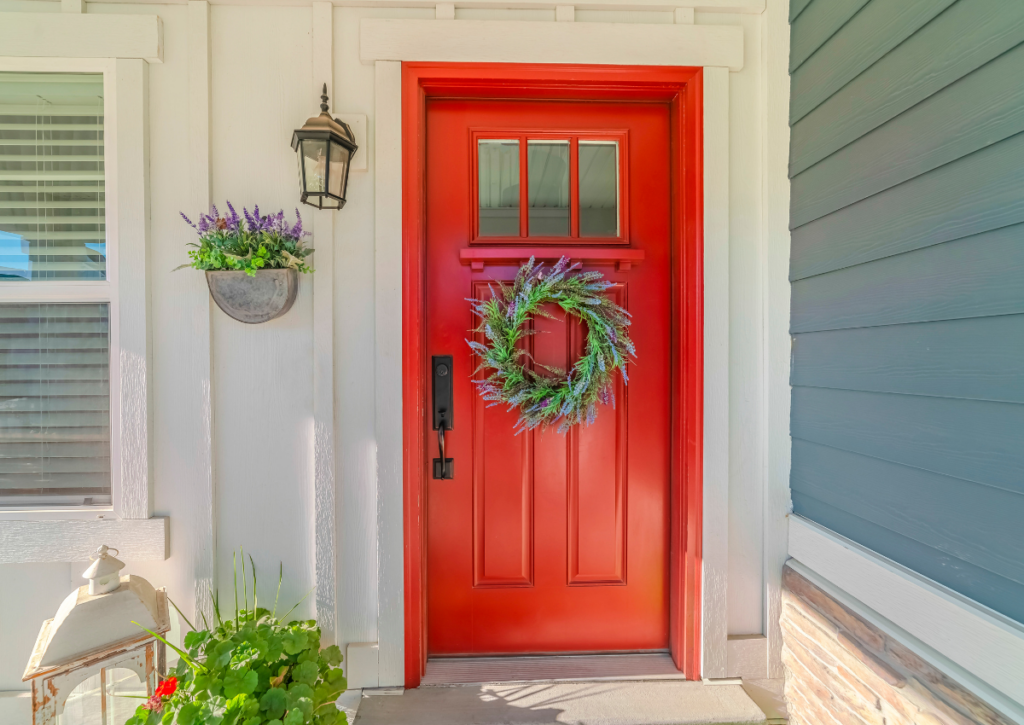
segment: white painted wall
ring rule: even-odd
[[[210,313],[217,566],[223,599],[230,599],[232,551],[243,545],[261,568],[260,599],[270,600],[279,560],[285,567],[282,601],[293,602],[314,585],[312,283],[304,278],[296,304],[286,317],[251,328],[229,319],[213,306]],[[171,517],[171,558],[161,563],[129,563],[126,572],[143,575],[167,591],[189,616],[193,615],[196,507],[194,483],[203,471],[196,459],[197,395],[190,395],[203,361],[197,358],[194,296],[206,294],[201,274],[171,269],[185,261],[184,244],[192,233],[176,214],[190,209],[188,41],[187,5],[89,3],[88,13],[158,13],[164,24],[164,63],[149,65],[152,214],[153,445],[155,514]],[[334,216],[334,240],[315,240],[316,246],[334,242],[334,266],[316,274],[334,274],[338,585],[338,644],[377,640],[378,566],[374,367],[374,68],[359,61],[360,18],[433,18],[434,8],[335,8],[333,14],[334,111],[367,114],[369,136],[358,151],[369,159],[369,170],[351,175],[347,208]],[[696,24],[733,24],[744,28],[745,68],[730,75],[730,486],[728,620],[730,634],[762,633],[764,579],[762,575],[763,495],[765,461],[763,352],[764,242],[762,223],[764,116],[760,15],[696,12]],[[291,210],[296,204],[294,155],[289,146],[291,131],[318,110],[311,93],[311,7],[236,4],[211,7],[210,151],[213,200]],[[0,653],[0,691],[22,690],[21,673],[42,620],[52,615],[87,563],[0,566]],[[580,10],[575,22],[672,23],[672,12]],[[456,18],[554,20],[554,10],[458,9]],[[60,3],[0,0],[0,12],[57,11]],[[296,613],[312,616],[311,598]]]

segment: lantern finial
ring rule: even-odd
[[[329,109],[328,102],[327,104],[328,98],[326,84],[324,82],[321,98],[322,103],[320,107],[322,113],[327,113]]]
[[[94,556],[89,557],[94,561],[82,576],[90,581],[88,591],[90,595],[104,594],[118,589],[120,585],[120,570],[126,565],[108,552],[120,553],[117,549],[110,549],[105,545],[101,545],[97,550]]]

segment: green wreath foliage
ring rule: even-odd
[[[479,368],[492,371],[485,379],[474,381],[482,397],[493,405],[506,403],[510,410],[518,408],[520,416],[515,426],[517,432],[557,424],[561,433],[578,424],[591,425],[596,418],[598,403],[615,405],[614,372],[618,369],[627,385],[626,363],[635,355],[635,347],[628,334],[630,314],[603,294],[612,285],[598,272],[573,273],[580,265],[571,265],[565,257],[548,270],[532,258],[520,268],[512,285],[499,283],[488,300],[469,300],[481,322],[476,331],[487,339],[488,344],[466,340],[480,360]],[[529,317],[535,314],[552,317],[541,308],[548,303],[555,303],[566,313],[585,323],[587,332],[585,351],[569,372],[535,363],[529,367],[530,356],[519,343],[534,332],[528,328]]]

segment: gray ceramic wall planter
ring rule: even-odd
[[[241,271],[209,271],[205,273],[211,295],[219,307],[232,318],[247,324],[255,324],[269,321],[287,313],[296,299],[298,287],[298,272],[292,269],[258,270],[254,278]]]

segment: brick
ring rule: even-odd
[[[844,633],[840,633],[837,638],[838,644],[853,655],[889,686],[900,688],[906,684],[905,678],[873,654],[864,648],[854,639]]]
[[[783,587],[788,589],[841,627],[847,630],[857,640],[870,649],[880,653],[884,651],[885,635],[849,610],[826,593],[786,565],[783,572]]]
[[[886,648],[890,656],[904,667],[920,677],[938,697],[950,703],[952,707],[969,714],[970,718],[985,725],[1010,725],[1011,721],[1003,716],[997,711],[925,661],[919,656],[904,645],[888,637]]]
[[[857,693],[841,683],[824,668],[814,670],[790,649],[784,647],[783,660],[795,676],[805,681],[812,694],[816,697],[845,724],[863,723],[867,725],[884,725],[880,709],[877,705],[877,698],[874,704],[858,701]]]
[[[951,707],[943,701],[923,683],[915,678],[909,678],[907,687],[903,691],[906,698],[912,702],[924,713],[933,716],[942,725],[976,725],[976,723]]]

